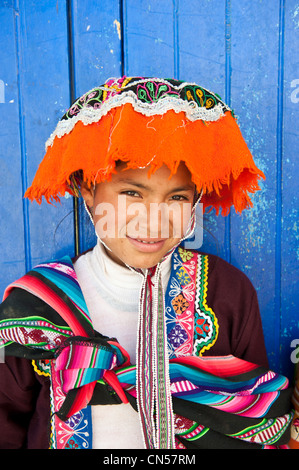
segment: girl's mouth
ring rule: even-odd
[[[159,251],[163,246],[166,240],[164,239],[138,238],[132,238],[128,236],[127,237],[127,238],[133,246],[137,248],[140,251],[151,253]]]

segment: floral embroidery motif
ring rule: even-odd
[[[168,338],[175,348],[177,348],[183,344],[188,338],[188,335],[185,330],[181,325],[177,324],[170,332]]]
[[[189,355],[200,355],[214,344],[218,336],[218,322],[214,313],[208,306],[206,302],[207,289],[208,285],[208,256],[202,255],[194,251],[184,249],[180,247],[173,254],[172,270],[168,286],[166,297],[166,317],[168,341],[168,345],[171,358]]]
[[[190,277],[187,272],[182,266],[178,271],[177,274],[177,278],[179,282],[181,282],[182,285],[186,285],[190,284],[191,280]]]
[[[180,247],[178,247],[178,251],[183,262],[190,261],[193,257],[193,253],[187,250],[185,250]]]
[[[179,92],[172,91],[170,85],[165,83],[160,83],[151,81],[147,81],[147,82],[137,85],[137,95],[140,100],[149,103],[158,101],[163,95],[170,97],[170,96],[179,98],[180,96]]]
[[[51,375],[51,429],[52,427],[50,446],[51,449],[87,449],[92,447],[91,412],[90,406],[88,406],[73,415],[65,422],[60,420],[55,413],[61,406],[66,397],[61,388],[56,378],[55,369],[54,371],[55,360],[52,360],[49,366],[49,370]]]
[[[57,437],[57,448],[67,449],[71,449],[90,448],[89,437],[90,439],[90,432],[88,428],[88,420],[85,415],[84,410],[81,410],[70,418],[65,422],[60,421],[58,424]]]
[[[162,102],[166,108],[169,100],[179,101],[185,103],[190,103],[189,107],[194,111],[198,109],[217,112],[217,116],[229,109],[221,100],[219,96],[197,85],[189,83],[169,79],[134,77],[122,77],[118,79],[110,79],[102,86],[93,88],[76,100],[62,118],[62,120],[69,120],[78,115],[83,108],[95,111],[101,111],[106,102],[113,99],[121,104],[123,99],[129,96],[133,102],[150,105]],[[212,117],[214,113],[210,113]]]
[[[189,302],[184,298],[183,294],[179,294],[179,295],[175,297],[172,301],[172,304],[175,311],[177,315],[179,315],[183,313],[188,307],[189,306]]]
[[[196,333],[202,336],[206,336],[209,332],[209,326],[207,320],[202,318],[200,318],[196,320],[195,325],[195,329]]]

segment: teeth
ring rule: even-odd
[[[152,242],[140,240],[139,241],[146,244],[153,244],[158,243],[153,241]]]

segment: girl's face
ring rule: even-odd
[[[92,213],[95,229],[97,234],[111,251],[107,251],[108,255],[119,264],[126,264],[136,268],[148,268],[156,265],[163,257],[167,253],[178,244],[184,235],[190,219],[191,211],[194,202],[195,186],[192,182],[190,173],[184,164],[180,164],[176,173],[170,179],[170,170],[164,165],[148,178],[148,168],[140,169],[126,169],[126,163],[121,163],[117,168],[117,173],[113,175],[109,182],[100,183],[93,189],[88,189],[84,183],[81,188],[82,196]]]

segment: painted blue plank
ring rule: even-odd
[[[281,359],[282,369],[287,371],[289,376],[293,375],[294,365],[291,360],[292,351],[291,342],[296,339],[299,345],[299,302],[298,298],[299,286],[299,233],[298,220],[299,222],[298,179],[299,166],[298,157],[299,151],[298,146],[299,92],[298,57],[294,52],[298,49],[299,4],[294,1],[285,2],[283,54],[284,58],[283,81],[281,85],[283,112],[282,145],[282,160],[281,164],[282,182],[282,193],[281,206],[282,216],[281,239]]]
[[[284,69],[284,29],[285,15],[284,0],[280,0],[279,5],[279,31],[278,52],[277,91],[277,128],[276,132],[277,150],[276,192],[276,226],[275,249],[275,332],[276,350],[280,347],[278,354],[279,354],[279,364],[281,368],[282,347],[281,326],[281,239],[282,217],[282,150],[283,128],[283,116],[284,112],[283,105],[283,91]]]
[[[65,2],[56,3],[52,2],[26,1],[22,0],[16,3],[17,40],[18,40],[20,96],[20,120],[22,131],[22,144],[23,158],[26,164],[23,171],[24,184],[29,185],[45,152],[45,142],[53,131],[58,121],[70,103],[68,75],[68,54],[66,10]],[[40,205],[25,200],[25,207],[28,211],[28,223],[26,240],[30,245],[30,251],[27,255],[29,264],[33,265],[39,262],[67,252],[72,255],[74,242],[72,212],[72,200],[61,198],[61,204],[49,205],[45,202]]]
[[[122,36],[119,1],[112,2],[108,0],[103,0],[100,2],[93,0],[86,2],[76,0],[72,2],[72,8],[74,59],[75,79],[75,87],[76,95],[78,96],[95,86],[100,84],[110,77],[118,77],[121,73],[121,44]]]
[[[74,92],[77,97],[96,86],[102,84],[110,77],[120,76],[122,71],[122,37],[120,11],[119,3],[108,0],[104,0],[99,3],[97,0],[87,2],[77,1],[72,1],[72,8],[70,12],[72,25],[72,37],[74,77]],[[84,208],[81,197],[79,204],[80,251],[82,252],[95,245],[96,241],[92,224]]]
[[[142,76],[175,77],[176,73],[175,66],[175,55],[176,57],[174,18],[175,13],[174,2],[170,0],[166,0],[162,2],[158,0],[126,0],[124,3],[124,54],[125,74],[131,76]]]
[[[267,179],[265,183],[261,183],[262,191],[253,196],[254,208],[240,216],[232,215],[231,239],[232,262],[246,272],[257,290],[259,299],[267,349],[271,366],[277,370],[279,366],[279,313],[276,309],[276,273],[275,259],[277,246],[275,238],[277,219],[276,205],[277,197],[277,84],[277,68],[279,45],[279,1],[267,2],[246,0],[232,4],[231,20],[232,24],[232,46],[231,50],[232,78],[231,91],[232,107],[236,108],[240,126],[258,166],[265,172]]]
[[[21,149],[19,123],[19,93],[18,70],[18,58],[15,37],[15,13],[10,1],[0,6],[0,22],[1,26],[0,43],[0,58],[1,68],[0,77],[1,89],[0,112],[0,165],[2,177],[0,187],[1,213],[0,236],[0,251],[1,255],[0,266],[1,271],[0,282],[0,292],[1,298],[6,284],[17,278],[25,269],[25,255],[22,192],[22,180]]]

